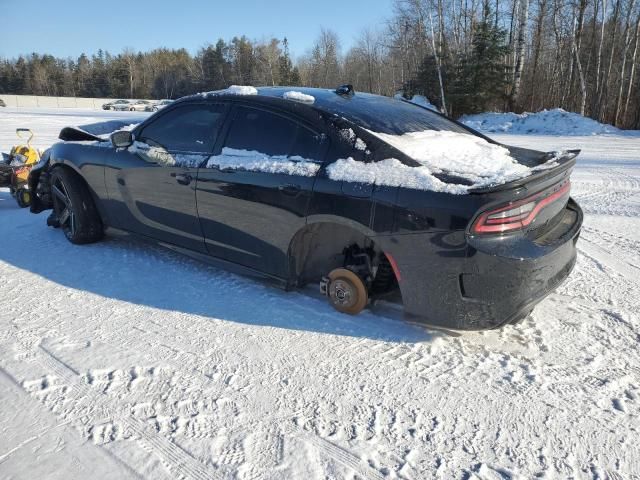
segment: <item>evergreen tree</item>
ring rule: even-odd
[[[283,40],[283,51],[279,59],[279,77],[281,85],[295,85],[298,83],[293,83],[293,69],[292,62],[290,57],[288,41],[286,37]],[[299,78],[299,72],[298,75]]]
[[[475,113],[502,107],[506,99],[506,88],[508,83],[507,68],[505,62],[509,49],[506,43],[506,30],[502,29],[495,24],[488,2],[484,5],[484,12],[482,20],[477,24],[472,39],[472,48],[468,55],[460,57],[455,68],[451,97],[453,117],[466,113]]]

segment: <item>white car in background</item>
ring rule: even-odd
[[[173,103],[173,100],[168,99],[165,99],[158,101],[148,106],[145,110],[145,111],[149,111],[154,112],[166,107],[172,103]]]
[[[112,107],[113,110],[124,111],[145,111],[148,106],[152,105],[152,102],[145,100],[135,100],[130,102],[126,104],[119,104]]]

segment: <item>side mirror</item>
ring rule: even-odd
[[[112,143],[115,148],[127,148],[133,144],[133,136],[130,131],[126,131],[120,130],[122,131],[117,131],[112,134],[110,138]]]

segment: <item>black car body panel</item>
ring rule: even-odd
[[[29,187],[38,193],[31,207],[34,213],[51,207],[47,194],[46,177],[53,167],[71,168],[86,181],[105,226],[151,239],[179,251],[226,265],[235,265],[291,288],[319,280],[319,276],[342,263],[342,248],[361,243],[392,264],[407,315],[433,325],[462,329],[494,328],[518,319],[568,276],[574,263],[583,213],[573,199],[543,208],[533,225],[518,232],[501,235],[476,235],[469,229],[481,213],[501,204],[516,202],[567,181],[575,161],[574,156],[559,157],[558,166],[504,185],[474,190],[462,195],[332,180],[325,169],[336,160],[349,157],[366,163],[391,156],[415,163],[367,130],[401,133],[402,128],[448,129],[483,136],[430,110],[416,125],[406,125],[405,109],[422,108],[371,94],[340,95],[330,90],[277,87],[259,89],[259,95],[246,96],[221,94],[186,97],[171,104],[132,129],[133,138],[153,143],[153,133],[171,118],[191,110],[212,120],[211,143],[176,144],[164,150],[173,162],[168,164],[136,148],[116,149],[98,136],[79,129],[64,129],[60,136],[68,141],[54,145],[30,175]],[[225,148],[231,149],[234,135],[249,144],[269,141],[246,122],[259,121],[264,112],[272,122],[289,122],[293,138],[288,154],[304,151],[318,167],[314,175],[224,167],[217,163]],[[545,153],[511,147],[512,155],[531,167],[545,161]],[[312,105],[282,99],[284,93],[292,89],[315,97]],[[366,143],[367,149],[357,148],[343,133],[348,130]],[[266,145],[277,153],[281,145]],[[187,138],[193,132],[181,132]]]

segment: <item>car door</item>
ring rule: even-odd
[[[280,113],[256,107],[238,105],[233,108],[224,139],[217,147],[217,151],[199,171],[196,194],[198,210],[208,252],[214,256],[240,264],[279,278],[286,278],[288,274],[287,255],[290,242],[295,233],[305,225],[305,217],[313,189],[316,174],[320,167],[328,142],[325,135]]]
[[[135,131],[136,142],[130,148],[115,152],[115,156],[105,169],[105,180],[109,196],[110,217],[114,226],[150,237],[171,244],[197,251],[206,252],[199,220],[197,216],[195,190],[198,167],[210,156],[220,128],[223,123],[227,108],[224,104],[201,103],[177,105]]]

